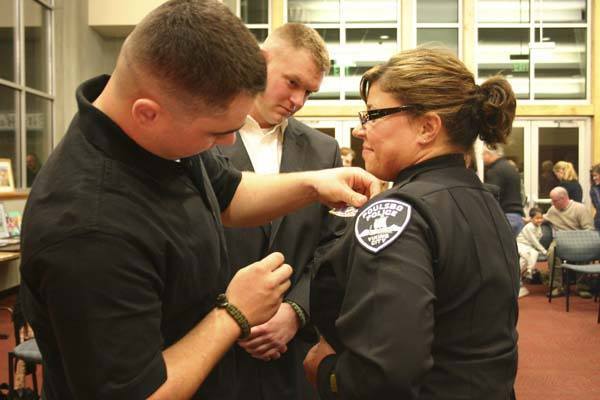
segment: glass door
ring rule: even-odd
[[[589,202],[588,194],[589,190],[589,169],[591,165],[591,140],[589,119],[565,119],[540,120],[520,119],[514,120],[512,133],[507,144],[503,148],[505,157],[514,163],[521,176],[522,188],[525,194],[527,208],[536,205],[545,210],[550,206],[549,192],[556,186],[558,182],[552,171],[555,163],[559,161],[568,161],[573,163],[578,174],[579,182],[584,190],[584,203]],[[477,159],[481,158],[482,151],[477,145]]]
[[[532,169],[530,189],[533,202],[541,204],[550,204],[549,193],[556,184],[554,175],[550,173],[552,166],[559,161],[567,161],[573,163],[584,194],[583,203],[589,202],[589,169],[591,165],[591,140],[590,129],[586,126],[590,122],[585,120],[565,120],[544,120],[531,122],[532,137],[531,135],[532,158],[530,162]]]

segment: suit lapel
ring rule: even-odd
[[[229,158],[234,166],[241,171],[246,171],[255,172],[255,171],[248,153],[238,130],[236,133],[236,140],[234,144],[230,146],[218,146],[221,153]],[[271,224],[266,224],[261,226],[261,228],[266,237],[269,238],[272,231]]]
[[[236,140],[234,144],[230,146],[218,146],[222,154],[228,157],[236,168],[241,171],[249,171],[254,172],[254,168],[239,132],[236,132]]]
[[[304,166],[305,152],[304,153],[305,142],[303,133],[295,129],[296,125],[294,119],[290,118],[288,126],[283,136],[282,157],[280,167],[280,173],[297,172],[302,171]],[[269,250],[273,245],[274,241],[278,233],[280,227],[285,217],[281,217],[272,221],[271,226],[271,233],[269,241]]]

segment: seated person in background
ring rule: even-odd
[[[583,189],[578,181],[578,177],[574,167],[571,162],[563,161],[559,161],[553,166],[553,171],[559,181],[558,186],[565,188],[567,191],[570,199],[582,203]]]
[[[521,273],[525,275],[525,277],[532,278],[536,266],[539,253],[546,255],[547,251],[539,241],[542,236],[542,230],[541,225],[543,221],[543,216],[542,212],[539,208],[535,207],[530,209],[529,214],[530,220],[521,231],[517,238],[518,251],[520,258]]]
[[[544,216],[544,219],[552,224],[555,231],[568,230],[594,230],[592,215],[583,204],[570,199],[567,191],[564,187],[558,186],[551,191],[550,195],[552,206]],[[560,265],[560,259],[554,257],[554,251],[556,244],[553,240],[548,250],[548,262],[549,272],[556,265]],[[554,297],[562,295],[562,277],[560,273],[555,273],[553,286],[555,287],[550,295]],[[582,286],[578,284],[578,294],[584,298],[590,298],[592,294]]]
[[[342,163],[344,167],[348,167],[352,166],[354,158],[355,158],[355,151],[352,149],[348,147],[342,147],[340,150],[342,161]]]

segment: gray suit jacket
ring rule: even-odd
[[[260,259],[273,252],[278,251],[284,254],[286,262],[293,267],[292,286],[286,297],[300,305],[307,314],[310,310],[309,297],[311,275],[310,264],[316,248],[330,240],[344,228],[344,220],[330,215],[328,207],[318,204],[313,204],[263,226],[254,228],[231,228],[225,229],[228,251],[234,271]],[[314,398],[303,376],[302,361],[310,345],[296,337],[288,345],[288,351],[277,361],[265,362],[253,359],[242,348],[236,348],[238,364],[239,392],[244,399],[285,400]],[[334,139],[290,117],[283,139],[283,148],[280,169],[281,173],[324,169],[341,166],[339,147]],[[233,146],[218,146],[215,151],[227,157],[236,168],[243,171],[255,171],[239,133],[236,142]]]

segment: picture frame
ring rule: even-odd
[[[12,238],[19,237],[20,234],[22,215],[20,211],[5,211],[6,217],[6,227],[10,237]]]
[[[10,235],[7,224],[6,213],[5,208],[3,203],[0,203],[0,238],[8,238]]]
[[[12,170],[12,165],[10,159],[0,159],[0,192],[10,192],[14,191],[14,180]]]

